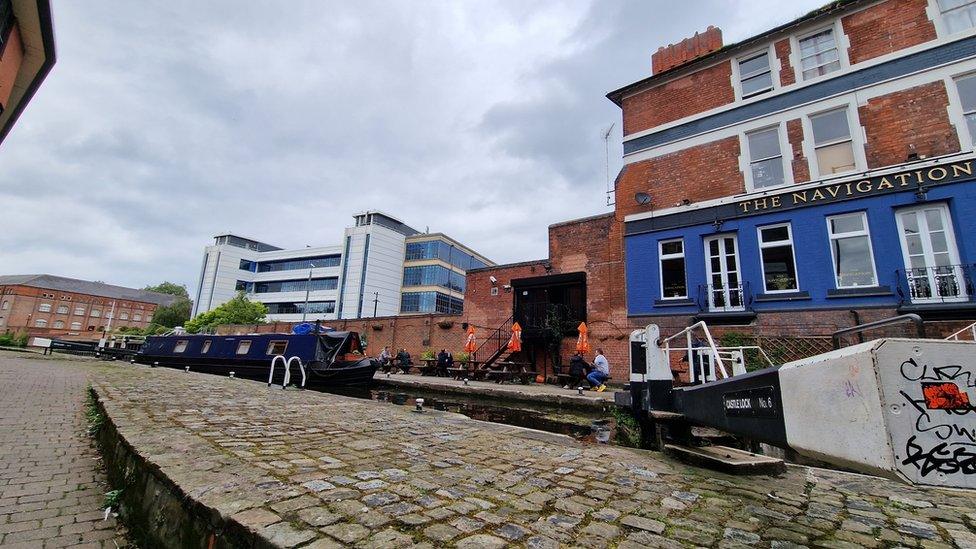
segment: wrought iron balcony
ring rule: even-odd
[[[902,303],[911,303],[915,304],[963,302],[972,300],[974,296],[974,265],[952,265],[905,269],[896,270],[898,281],[898,290]]]
[[[699,291],[698,302],[700,310],[704,312],[738,312],[745,311],[751,307],[752,299],[748,281],[737,285],[699,285]]]

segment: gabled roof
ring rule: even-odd
[[[176,296],[143,290],[112,285],[100,282],[95,282],[44,274],[34,274],[32,275],[16,275],[0,276],[0,285],[19,285],[75,293],[92,295],[109,298],[163,305],[169,305],[176,301]]]

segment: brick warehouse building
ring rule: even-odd
[[[730,46],[723,46],[720,29],[713,28],[652,55],[653,75],[607,94],[623,111],[625,165],[616,186],[616,214],[623,222],[623,250],[626,260],[627,314],[634,322],[684,325],[693,318],[778,333],[821,334],[864,321],[913,311],[932,321],[976,319],[973,280],[976,257],[976,219],[963,213],[976,207],[976,155],[976,2],[890,0],[835,2],[798,20]]]
[[[170,305],[175,300],[174,296],[136,289],[49,275],[12,275],[0,277],[0,332],[27,332],[30,336],[55,337],[70,339],[98,339],[110,322],[113,329],[121,327],[146,328],[151,321],[155,310],[159,305]]]

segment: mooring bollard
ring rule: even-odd
[[[581,397],[583,394],[583,392],[584,388],[582,387],[578,387],[578,393]]]
[[[190,367],[188,366],[185,367],[185,371],[187,374],[190,370]]]
[[[424,399],[422,398],[417,398],[415,401],[416,409],[413,411],[422,413],[424,410],[423,411]]]
[[[468,378],[464,378],[463,381],[463,385],[467,386],[469,381]]]
[[[151,366],[153,368],[157,367],[159,364],[159,362],[153,362]]]
[[[229,378],[233,379],[234,377],[235,379],[235,373],[234,371],[230,371],[229,374]]]

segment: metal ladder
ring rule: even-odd
[[[304,389],[306,382],[306,373],[305,368],[299,356],[293,356],[287,359],[282,355],[277,355],[272,358],[268,381],[268,386],[271,387],[276,363],[280,360],[284,369],[284,374],[282,386],[282,389],[286,389],[290,381],[290,373],[291,367],[294,362],[297,362],[302,378],[300,388]]]

